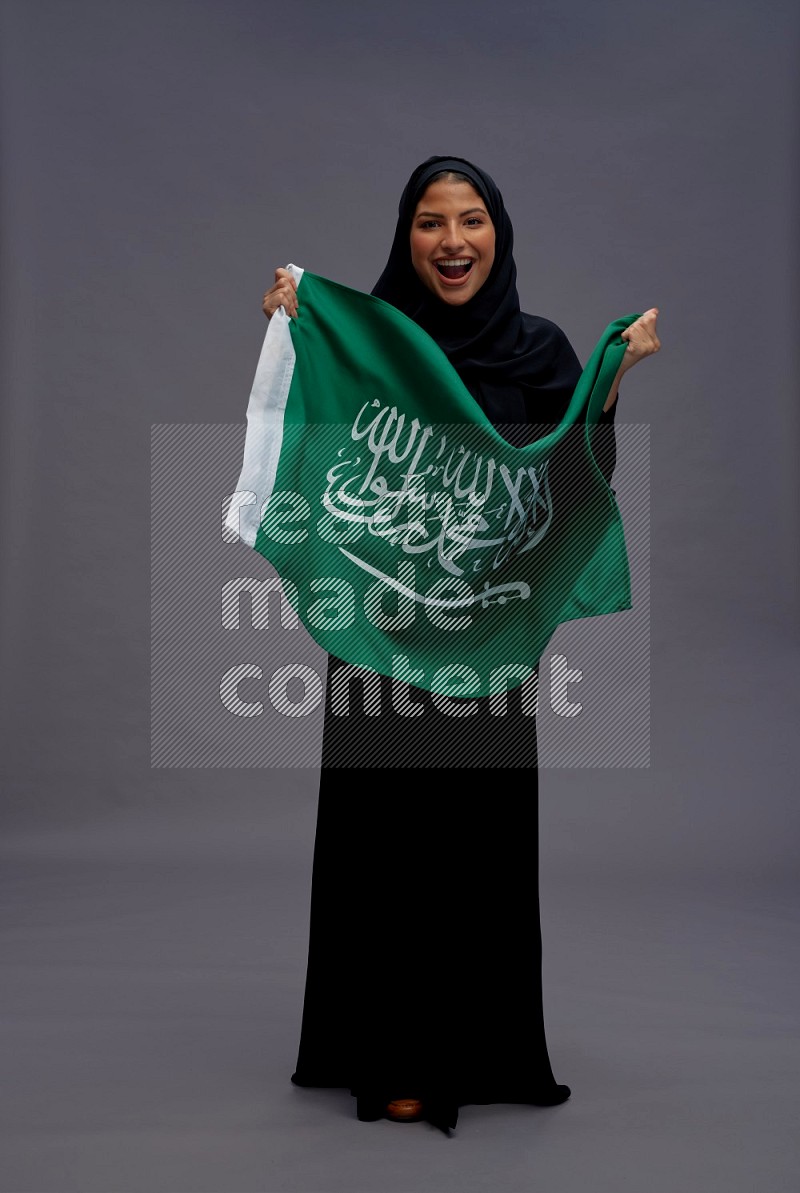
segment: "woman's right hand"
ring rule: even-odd
[[[263,295],[262,309],[266,317],[270,319],[280,306],[284,307],[287,315],[291,318],[297,317],[298,306],[296,293],[297,289],[296,283],[290,272],[284,268],[278,268],[275,272],[276,283]]]

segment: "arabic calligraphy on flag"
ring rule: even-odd
[[[630,579],[620,513],[593,456],[589,431],[601,411],[626,344],[618,335],[637,315],[610,324],[584,370],[562,423],[523,449],[511,445],[493,428],[435,342],[410,319],[380,300],[295,268],[302,315],[292,322],[280,311],[270,320],[250,397],[243,466],[227,515],[227,527],[274,565],[288,598],[314,639],[341,659],[386,675],[395,673],[398,658],[425,674],[420,686],[432,691],[461,692],[466,672],[471,695],[486,695],[524,682],[560,622],[630,608]]]

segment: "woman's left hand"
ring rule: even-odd
[[[651,308],[630,325],[626,330],[621,333],[621,339],[627,340],[628,346],[622,360],[620,368],[620,375],[644,358],[658,351],[661,345],[656,330],[656,321],[658,314],[658,308]]]
[[[658,308],[650,308],[619,335],[621,339],[627,341],[627,346],[602,412],[608,412],[617,400],[619,383],[623,375],[636,363],[659,350],[661,345],[656,330],[656,321],[658,314]]]

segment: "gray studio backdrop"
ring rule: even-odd
[[[151,503],[163,530],[166,504],[151,488],[151,451],[180,429],[183,473],[169,469],[169,531],[195,528],[208,471],[238,479],[247,399],[266,325],[260,303],[276,266],[289,262],[368,291],[386,262],[401,188],[414,165],[432,153],[465,155],[496,177],[514,223],[521,306],[561,325],[584,362],[610,320],[658,305],[662,350],[623,379],[618,417],[623,442],[650,445],[646,472],[621,450],[615,485],[622,509],[640,530],[638,629],[628,640],[648,713],[637,752],[567,762],[553,718],[541,725],[551,764],[541,774],[542,889],[599,883],[645,900],[661,883],[789,890],[796,855],[798,504],[797,5],[788,2],[532,3],[279,3],[256,1],[11,0],[2,9],[2,420],[1,425],[3,821],[12,893],[21,897],[22,969],[15,971],[20,1008],[28,1007],[37,964],[74,964],[70,931],[50,953],[36,899],[79,907],[88,865],[199,864],[217,883],[221,861],[260,874],[259,912],[271,917],[269,982],[284,990],[286,1061],[289,1065],[298,1023],[317,776],[311,736],[302,766],[265,752],[232,758],[191,737],[191,673],[169,693],[178,733],[167,753],[151,752]],[[8,1188],[104,1188],[105,1169],[59,1185],[57,1145],[37,1170],[22,1148]],[[194,658],[226,663],[216,644],[203,656],[203,619],[218,613],[187,595],[183,631],[198,619]],[[121,965],[134,964],[136,924],[122,913],[109,946]],[[232,546],[243,562],[214,571],[212,588],[233,575],[256,575],[257,556]],[[205,1188],[204,1177],[143,1177],[137,1188]],[[238,939],[243,955],[261,939],[256,913]],[[47,1115],[32,1094],[19,1130]],[[705,1184],[687,1168],[681,1188],[739,1186]],[[171,927],[185,942],[198,927],[176,920]],[[273,1186],[310,1190],[310,1175]],[[262,652],[265,669],[280,663],[279,647]],[[607,657],[608,701],[619,692]]]
[[[554,749],[565,724],[542,717],[543,760],[615,768],[615,775],[549,774],[546,789],[554,806],[563,789],[606,816],[605,790],[651,801],[665,821],[654,861],[671,858],[684,798],[692,802],[693,836],[721,862],[740,850],[769,862],[788,842],[773,820],[792,813],[777,791],[767,809],[750,798],[752,773],[780,765],[791,710],[780,697],[797,639],[796,337],[793,22],[790,5],[674,4],[645,17],[634,6],[577,4],[450,11],[411,2],[397,15],[370,4],[6,4],[3,76],[3,632],[8,826],[48,826],[206,794],[310,790],[321,716],[308,718],[302,774],[289,774],[280,751],[241,746],[238,756],[210,734],[201,746],[179,727],[199,694],[220,706],[208,679],[239,658],[219,646],[221,580],[271,574],[266,562],[239,545],[203,567],[179,549],[239,475],[247,399],[266,324],[259,303],[277,265],[291,261],[356,288],[370,289],[386,260],[400,191],[413,165],[435,151],[464,155],[484,165],[499,181],[515,226],[521,305],[561,324],[584,361],[609,321],[657,305],[663,350],[624,378],[618,413],[621,443],[615,485],[635,552],[635,593],[616,665],[639,685],[637,750],[600,756]],[[150,752],[150,501],[155,531],[168,524],[165,551],[187,578],[169,626],[185,636],[174,652],[169,706],[178,723],[172,750]],[[672,770],[685,761],[713,764],[714,784],[698,804]],[[594,673],[593,704],[613,704],[624,684],[611,656]],[[609,618],[559,631],[553,644],[608,640]],[[275,635],[259,647],[266,674],[287,657]],[[298,649],[324,670],[323,653],[302,633]],[[170,490],[151,487],[151,444]],[[154,737],[165,726],[154,683]],[[608,847],[628,864],[631,850],[611,836]],[[203,659],[209,676],[179,666]],[[180,773],[184,769],[228,769],[224,775]]]

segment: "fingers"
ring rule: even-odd
[[[275,272],[276,283],[263,295],[262,304],[262,309],[268,320],[282,305],[289,318],[296,318],[298,313],[297,286],[296,281],[289,271],[284,268],[278,268]]]
[[[647,311],[641,318],[642,328],[645,334],[645,339],[644,350],[648,354],[658,351],[661,345],[656,332],[656,322],[658,314],[658,308],[654,307]]]
[[[658,308],[653,307],[648,310],[620,334],[620,338],[628,342],[624,359],[633,363],[660,350],[661,343],[656,332],[656,322],[659,312]]]

